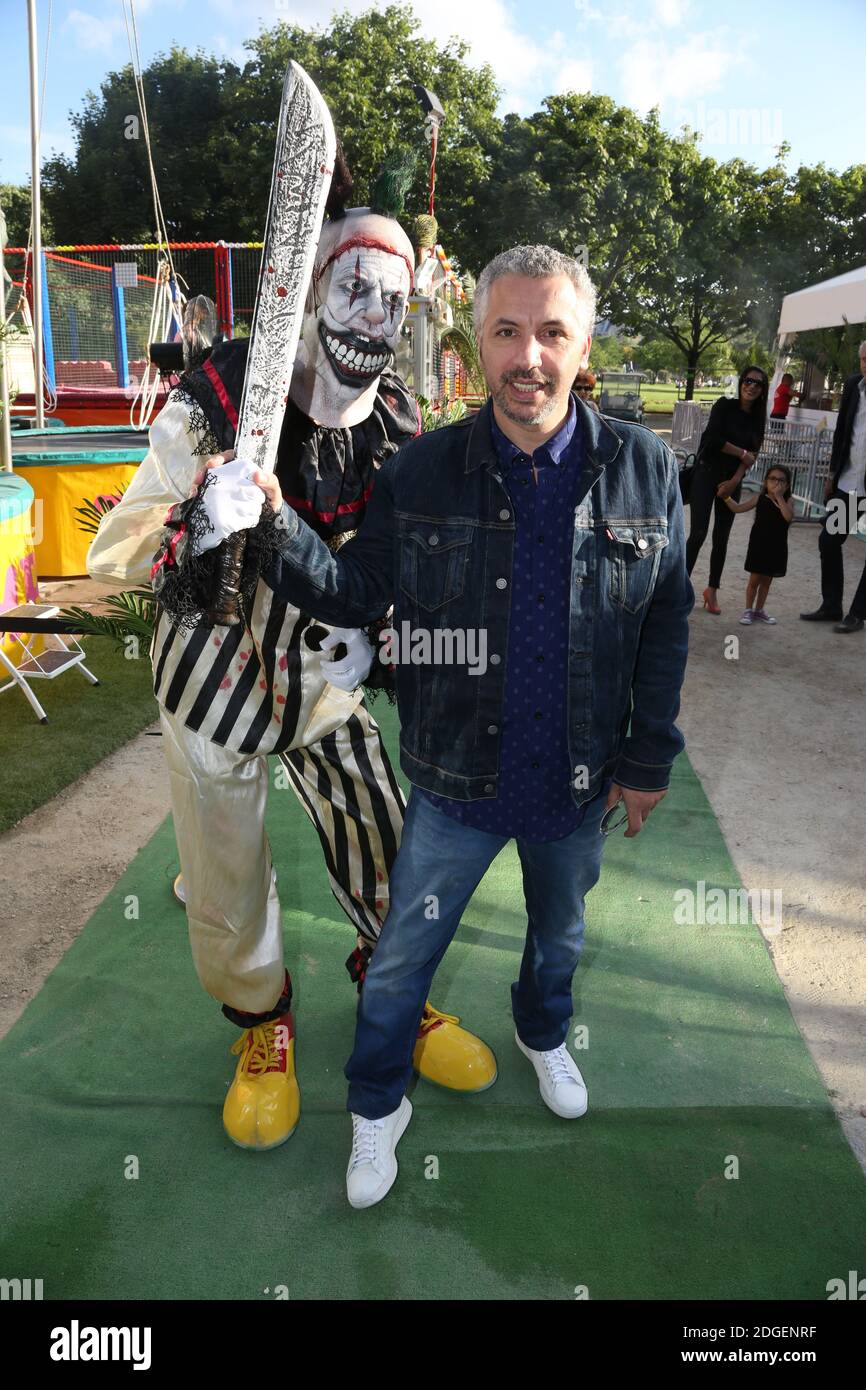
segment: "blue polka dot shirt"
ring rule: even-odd
[[[414,788],[439,810],[463,824],[496,835],[539,843],[565,838],[582,824],[589,802],[578,808],[572,798],[573,779],[567,740],[567,694],[570,591],[574,514],[583,461],[583,440],[574,399],[562,429],[529,457],[504,435],[491,415],[493,441],[501,464],[503,480],[512,501],[516,524],[500,753],[498,796],[466,802]],[[609,781],[597,795],[607,795]]]

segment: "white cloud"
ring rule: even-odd
[[[432,11],[416,1],[414,6],[422,35],[443,44],[453,35],[468,44],[470,61],[475,67],[487,63],[492,67],[503,93],[501,109],[526,111],[535,107],[540,93],[550,91],[554,75],[569,58],[563,35],[549,35],[541,42],[522,28],[513,8],[506,0],[472,0],[459,10]],[[372,0],[207,0],[208,8],[217,14],[237,20],[239,16],[257,19],[268,27],[282,21],[308,26],[329,24],[336,8],[356,14],[370,9]]]
[[[672,27],[682,25],[690,6],[691,0],[653,0],[653,9],[655,16],[659,23],[666,27]]]
[[[122,17],[111,16],[107,18],[74,8],[69,14],[63,26],[63,30],[70,30],[78,46],[88,51],[108,52],[114,45],[117,38],[126,35],[125,27]]]
[[[591,91],[593,87],[593,65],[590,59],[574,59],[568,61],[560,67],[554,79],[556,92],[574,91],[579,92]]]
[[[618,70],[623,89],[622,98],[624,102],[644,112],[653,106],[664,106],[674,101],[680,104],[709,94],[721,87],[732,67],[745,60],[742,41],[728,39],[726,30],[713,34],[695,34],[678,45],[659,39],[641,38],[620,56]]]
[[[208,49],[216,56],[231,61],[241,67],[249,60],[250,55],[241,42],[230,41],[224,34],[212,34],[209,40]]]

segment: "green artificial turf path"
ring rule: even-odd
[[[515,1049],[508,999],[523,945],[524,919],[517,855],[509,845],[483,880],[430,994],[437,1007],[459,1014],[493,1046],[500,1065],[497,1085],[477,1097],[459,1097],[421,1082],[413,1085],[414,1118],[399,1147],[400,1177],[383,1204],[359,1213],[347,1207],[344,1182],[350,1135],[342,1070],[353,1040],[354,993],[343,965],[355,939],[327,887],[316,837],[290,790],[271,790],[269,822],[283,906],[287,957],[296,984],[301,1123],[285,1147],[259,1155],[237,1150],[223,1134],[219,1110],[235,1064],[227,1049],[238,1035],[199,987],[191,964],[183,913],[169,897],[176,856],[170,819],[136,858],[0,1047],[1,1272],[5,1278],[43,1278],[45,1299],[573,1299],[586,1289],[590,1299],[827,1299],[826,1282],[861,1268],[866,1237],[866,1181],[844,1138],[755,925],[675,925],[673,893],[681,887],[738,885],[721,833],[697,779],[682,757],[669,795],[637,841],[612,836],[600,885],[589,898],[587,948],[575,982],[575,1022],[588,1028],[588,1046],[575,1052],[589,1087],[590,1112],[577,1122],[559,1120],[542,1105],[531,1065]],[[394,749],[394,715],[377,707]],[[135,894],[140,917],[128,919]]]

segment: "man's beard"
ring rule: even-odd
[[[502,374],[498,388],[492,391],[493,400],[505,417],[517,424],[528,426],[543,424],[555,409],[559,383],[557,378],[547,376],[527,379],[534,382],[544,390],[547,398],[533,415],[529,417],[517,413],[508,396],[507,389],[512,382],[527,380],[526,374],[518,371],[512,371]]]

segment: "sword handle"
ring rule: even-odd
[[[240,531],[230,535],[219,549],[215,578],[209,607],[206,615],[209,624],[223,626],[236,626],[243,620],[240,587],[246,543],[246,532]]]

